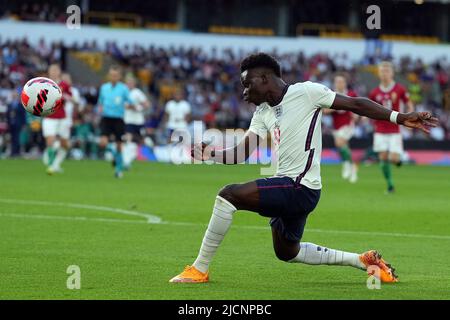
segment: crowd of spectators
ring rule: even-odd
[[[67,6],[61,1],[54,1],[49,2],[33,1],[20,1],[13,3],[9,3],[8,7],[2,12],[0,7],[0,14],[3,18],[7,18],[18,19],[24,21],[30,21],[53,22],[65,23],[67,16],[65,11]]]
[[[66,51],[101,52],[110,56],[124,66],[126,73],[133,73],[139,80],[141,87],[151,100],[153,106],[147,115],[147,132],[157,144],[167,142],[164,132],[163,114],[166,102],[171,99],[175,91],[181,89],[192,110],[192,120],[200,120],[209,128],[247,128],[255,108],[242,101],[242,89],[239,77],[239,63],[248,52],[221,51],[217,50],[206,51],[199,48],[175,48],[143,47],[139,45],[119,47],[113,42],[107,43],[103,51],[95,41],[90,43],[76,44],[68,49],[59,43],[48,44],[43,39],[35,46],[31,46],[25,38],[21,40],[0,42],[0,154],[15,154],[17,150],[10,147],[11,138],[9,134],[16,126],[20,126],[20,152],[38,156],[43,147],[43,141],[40,131],[40,119],[18,111],[12,106],[17,105],[22,85],[29,79],[36,76],[44,75],[49,64],[55,62],[62,64],[64,69]],[[413,101],[419,110],[428,109],[438,115],[441,121],[441,127],[432,132],[431,139],[440,140],[450,140],[450,63],[444,60],[431,64],[405,57],[394,61],[398,75],[408,87]],[[345,54],[332,56],[322,53],[307,56],[301,52],[286,54],[271,53],[281,62],[284,79],[289,83],[309,80],[319,82],[332,87],[333,76],[338,72],[343,73],[347,76],[349,86],[361,96],[366,96],[371,88],[367,82],[360,78],[364,58],[360,64],[352,62]],[[99,82],[97,86],[86,85],[75,80],[74,86],[81,92],[81,100],[74,124],[74,145],[78,146],[91,156],[95,156],[96,138],[98,134],[98,116],[95,112]],[[357,125],[356,135],[360,138],[369,138],[373,129],[368,119],[361,119]],[[430,139],[416,132],[405,132],[406,138]],[[324,133],[328,135],[331,131],[330,117],[324,117]]]

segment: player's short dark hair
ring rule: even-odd
[[[120,65],[116,64],[112,64],[109,69],[111,71],[116,71],[120,73],[122,72],[122,69]]]
[[[335,73],[333,78],[335,79],[337,77],[342,77],[347,83],[349,79],[349,75],[343,72],[338,72],[336,73]]]
[[[271,70],[277,77],[281,77],[281,68],[279,64],[275,58],[265,53],[256,53],[258,54],[253,54],[246,57],[241,63],[240,69],[241,73],[247,70],[257,68],[266,68]]]

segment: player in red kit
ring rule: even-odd
[[[374,130],[373,149],[378,155],[382,172],[387,182],[388,187],[387,192],[391,193],[395,192],[392,176],[391,168],[390,164],[391,162],[397,165],[401,165],[401,156],[403,152],[403,143],[399,125],[389,122],[374,120]],[[371,91],[369,95],[370,99],[382,105],[386,108],[393,111],[400,112],[402,104],[407,106],[407,112],[413,112],[413,105],[408,97],[408,93],[404,87],[394,81],[394,71],[391,63],[386,61],[380,63],[378,67],[378,72],[380,80],[380,85]]]
[[[352,183],[357,182],[357,167],[355,163],[353,163],[351,151],[348,144],[354,132],[354,122],[356,115],[349,111],[328,109],[324,113],[332,115],[334,132],[333,133],[335,146],[338,150],[343,164],[342,171],[342,178],[347,179]],[[352,90],[348,90],[346,78],[342,75],[336,75],[334,79],[334,88],[335,92],[351,97],[357,97],[356,93]]]
[[[43,135],[46,141],[46,149],[44,155],[44,162],[47,166],[47,173],[50,175],[61,171],[61,165],[67,154],[69,147],[70,131],[71,129],[69,121],[66,121],[66,114],[64,106],[65,102],[69,99],[72,99],[71,89],[69,84],[61,80],[61,70],[60,66],[56,64],[49,65],[48,74],[49,78],[56,82],[62,90],[63,96],[63,105],[51,115],[44,118],[42,124]],[[59,137],[59,146],[55,147],[56,142]]]

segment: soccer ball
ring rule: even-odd
[[[26,111],[36,116],[47,116],[53,114],[62,104],[62,92],[60,88],[53,80],[43,77],[38,77],[30,80],[24,86],[21,96],[21,102]]]

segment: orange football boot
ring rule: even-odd
[[[380,270],[379,275],[380,281],[387,283],[398,282],[398,278],[395,273],[395,269],[383,259],[380,253],[375,250],[371,250],[364,253],[359,256],[360,261],[368,268],[370,266],[377,266]],[[368,272],[369,275],[377,276],[374,270],[373,272]]]
[[[181,274],[180,274],[172,278],[169,282],[174,283],[205,283],[209,281],[209,276],[208,272],[204,273],[198,270],[193,266],[186,266],[184,270]]]

